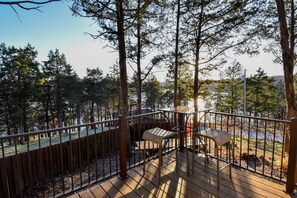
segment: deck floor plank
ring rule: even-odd
[[[179,197],[187,197],[185,193],[179,189],[183,185],[179,185],[181,184],[168,177],[167,178],[167,174],[160,178],[162,179],[161,180],[161,183],[165,183],[167,188],[167,193],[168,191],[169,196],[174,197],[178,196]],[[156,177],[156,174],[158,170],[157,168],[153,166],[148,166],[150,167],[146,167],[146,174],[150,174],[152,177]],[[168,174],[172,174],[173,173],[168,173]]]
[[[272,182],[268,181],[267,179],[261,178],[244,171],[234,168],[232,168],[232,182],[230,182],[228,170],[223,171],[221,175],[222,181],[229,181],[228,184],[224,183],[222,183],[223,185],[228,186],[233,188],[238,192],[250,197],[287,197],[287,196],[283,191],[283,186],[279,184]],[[205,166],[206,165],[199,163],[203,160],[198,160],[200,161],[195,163],[195,174],[198,173],[207,177],[210,177],[205,175],[208,171],[209,172],[215,176],[216,172],[215,165],[214,163],[210,163],[210,167],[204,168]],[[199,171],[203,168],[206,169],[203,171]],[[216,161],[215,159],[214,162]],[[265,183],[264,185],[262,184]]]
[[[170,197],[175,197],[175,193],[169,190],[170,189],[170,185],[168,184],[171,182],[167,180],[167,181],[160,182],[160,186],[156,186],[156,188],[162,189],[162,192],[159,193],[162,193],[164,192],[168,194],[166,195]],[[146,173],[144,177],[149,181],[152,183],[157,184],[158,184],[158,175],[157,177],[158,172],[154,169],[155,172],[154,173],[150,173],[148,169],[151,169],[148,167],[146,167]],[[134,169],[136,173],[141,174],[142,172],[142,167],[137,167]]]
[[[90,188],[90,190],[95,197],[98,198],[109,198],[109,197],[102,187],[98,184],[93,186]]]
[[[206,190],[208,193],[216,196],[231,197],[241,197],[237,192],[236,194],[235,190],[226,188],[221,184],[221,187],[218,191],[217,186],[216,179],[216,175],[209,175],[208,177],[202,178],[198,176],[198,177],[193,176],[192,174],[188,175],[186,171],[187,171],[186,158],[180,155],[179,158],[182,160],[179,160],[179,166],[178,166],[181,171],[179,171],[178,175],[182,177],[188,185],[190,185],[195,188],[202,189]],[[175,167],[176,166],[171,163],[170,163],[164,168],[170,169],[174,169]],[[170,156],[165,156],[163,161],[167,162],[167,157],[169,161],[170,160],[171,160]],[[201,170],[198,172],[202,172],[205,170]],[[223,181],[220,182],[223,183]],[[198,192],[201,193],[201,192],[202,191]]]
[[[183,153],[179,153],[178,173],[176,173],[176,163],[174,158],[175,154],[173,152],[168,155],[163,155],[163,166],[161,170],[161,184],[158,183],[158,160],[156,159],[147,163],[145,175],[143,175],[143,166],[137,166],[134,168],[127,171],[128,176],[126,180],[122,180],[118,177],[114,177],[70,196],[72,198],[115,197],[126,197],[130,198],[137,197],[180,197],[178,198],[188,197],[192,198],[197,197],[209,198],[216,197],[228,197],[244,198],[249,197],[256,198],[269,197],[267,198],[282,197],[293,197],[292,195],[288,195],[283,191],[284,185],[262,178],[245,170],[240,170],[236,168],[232,168],[232,180],[229,176],[228,169],[226,169],[220,174],[221,182],[220,188],[217,188],[216,166],[215,165],[216,160],[210,160],[206,167],[204,164],[204,158],[197,155],[193,173],[187,174],[187,170],[186,155]],[[192,156],[189,152],[190,161],[191,163]]]
[[[82,198],[95,198],[95,197],[88,188],[87,190],[86,190],[79,192],[79,197]]]
[[[100,183],[100,185],[108,195],[109,196],[113,198],[123,197],[123,194],[116,189],[108,179],[107,181],[106,181],[102,183]]]
[[[151,193],[138,182],[136,181],[132,178],[131,178],[130,174],[131,170],[129,170],[128,173],[129,176],[128,177],[124,182],[140,197],[154,197]]]
[[[80,198],[78,194],[76,193],[72,195],[67,198]]]
[[[136,182],[138,186],[144,189],[149,193],[149,197],[157,197],[155,196],[157,189],[152,183],[151,183],[141,176],[140,177],[137,173],[136,174],[134,170],[130,170],[129,172],[129,176],[135,181],[133,182]]]
[[[175,197],[209,197],[209,193],[205,192],[201,192],[200,189],[194,188],[193,189],[194,186],[189,185],[185,185],[185,183],[184,179],[178,176],[175,171],[169,170],[165,168],[163,168],[162,171],[163,174],[161,178],[161,181],[170,181],[170,190],[173,190],[174,196]],[[152,164],[149,169],[146,169],[146,172],[147,171],[151,174],[158,171],[156,166],[158,165],[156,164]],[[199,192],[199,196],[197,196],[197,191]]]
[[[132,189],[122,180],[118,177],[113,177],[115,178],[111,178],[110,181],[117,190],[121,192],[121,194],[125,195],[125,197],[130,198],[134,198],[138,196],[133,190],[134,189]]]
[[[137,181],[140,181],[140,185],[141,184],[155,197],[167,197],[167,195],[165,191],[164,190],[164,184],[160,184],[160,186],[158,186],[158,183],[152,183],[150,180],[150,179],[146,173],[144,177],[142,174],[142,170],[141,173],[138,172],[133,169],[133,172],[129,173],[131,174],[130,176]]]

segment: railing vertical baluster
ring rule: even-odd
[[[104,129],[104,126],[105,125],[101,124],[101,129],[102,135],[101,137],[102,141],[101,139],[102,149],[102,171],[103,177],[104,179],[106,174],[104,173],[106,172],[105,169],[106,171],[105,164],[106,163],[105,160],[107,151],[106,142],[107,144],[106,138],[106,134],[103,129]]]
[[[206,123],[207,119],[207,114],[209,113],[210,120],[211,122],[211,114],[210,113],[206,111],[203,113],[205,113],[204,120],[204,126],[203,124],[204,128],[202,129],[206,129],[207,127]]]
[[[217,114],[215,113],[214,117],[215,115],[214,122],[214,128],[217,129],[217,125],[216,127],[217,123]],[[211,127],[210,126],[210,128],[211,128]]]
[[[262,173],[264,174],[265,168],[265,163],[266,155],[266,151],[267,137],[267,120],[265,120],[264,136],[264,140],[263,151],[263,157],[262,161],[263,161]]]
[[[16,157],[15,159],[18,161],[16,161],[17,171],[21,170],[20,169],[20,162],[21,164],[20,160],[21,162],[20,157],[20,155],[18,155],[17,142],[17,138],[13,138],[14,145],[15,149],[15,153]],[[18,190],[17,193],[21,193],[18,195],[21,197],[23,197],[22,190],[22,181],[21,179],[18,181],[20,189],[16,189]]]
[[[73,174],[74,170],[74,166],[73,151],[72,137],[72,133],[70,131],[69,136],[69,145],[70,149],[69,147],[70,154],[68,154],[70,159],[70,165],[69,169],[70,167],[71,177],[70,175],[71,179],[71,189],[73,192],[74,188],[74,176]]]
[[[241,161],[242,151],[242,147],[243,133],[243,117],[241,117],[240,122],[240,146],[239,161],[239,166],[241,167],[242,166]]]
[[[140,125],[140,120],[136,125],[136,126],[137,127],[135,131],[135,125],[133,124],[132,128],[131,126],[132,130],[130,130],[134,132],[131,134],[133,141],[136,141],[137,138],[141,139],[140,138],[141,133],[139,127],[140,129],[139,123]],[[134,155],[133,154],[134,165],[136,161],[136,156]],[[138,161],[140,161],[140,154],[138,157]],[[130,162],[129,164],[129,169],[130,167]],[[133,120],[132,123],[134,123]],[[139,153],[139,150],[138,151]]]
[[[119,134],[115,129],[114,132],[114,138],[116,141],[115,150],[114,154],[115,152],[115,160],[116,174],[120,173],[119,172],[119,151],[118,153],[119,149]],[[116,123],[119,123],[117,122],[115,123],[114,121],[113,125],[114,127]]]
[[[60,144],[59,142],[60,156],[60,160],[61,172],[62,178],[61,176],[62,190],[62,194],[65,194],[65,190],[64,177],[65,177],[64,172],[64,167],[63,152],[62,137],[62,132],[61,128],[58,132],[59,134],[59,138]]]
[[[120,178],[123,179],[127,178],[127,120],[125,116],[120,116],[119,134],[120,152]]]
[[[297,119],[296,117],[291,119],[290,128],[290,137],[289,150],[288,169],[287,179],[286,188],[286,192],[291,193],[295,192],[294,191],[296,179],[297,169],[297,145],[295,141],[296,141],[297,137]]]
[[[234,157],[235,149],[235,144],[236,130],[236,116],[233,116],[233,134],[232,145],[233,143],[232,148],[232,156],[231,160],[232,158],[232,162],[234,165],[234,159],[235,161]]]
[[[281,161],[280,176],[280,179],[282,179],[283,175],[283,170],[284,164],[283,160],[285,157],[284,147],[285,143],[285,138],[282,138],[282,142],[281,157],[282,160]],[[281,137],[285,137],[285,134],[287,130],[286,129],[287,124],[286,126],[284,123],[282,128],[283,128],[282,132],[283,130]]]
[[[94,152],[95,156],[94,155],[95,163],[95,177],[97,182],[98,180],[98,157],[99,159],[98,154],[98,149],[99,145],[97,141],[97,137],[98,139],[99,135],[97,135],[97,125],[94,130],[94,150],[95,148]]]
[[[223,115],[221,115],[220,126],[220,130],[223,130]]]
[[[79,143],[78,147],[79,163],[79,176],[80,182],[80,186],[81,188],[83,184],[82,181],[82,153],[81,149],[82,145],[81,132],[81,131],[79,128],[78,135],[78,139],[79,139],[78,143]]]
[[[52,147],[53,149],[52,144],[52,134],[54,134],[52,130],[52,133],[50,133],[49,138],[49,142],[50,146],[49,150],[50,154],[50,172],[52,181],[53,191],[53,197],[55,197],[55,191],[56,187],[54,174],[53,163],[53,156]]]
[[[45,170],[44,170],[45,168],[43,162],[44,164],[44,160],[41,159],[39,162],[40,164],[40,166],[42,166],[41,170],[42,174],[41,175],[41,180],[43,181],[40,181],[42,184],[42,194],[44,198],[45,196]],[[38,152],[38,156],[39,158],[44,156],[42,156],[41,143],[42,133],[41,133],[39,134],[38,135],[38,146],[39,146],[38,150],[37,154]],[[39,178],[37,179],[39,180]]]
[[[257,159],[256,159],[258,155],[258,140],[259,126],[259,121],[260,120],[256,119],[256,132],[255,147],[255,157],[256,157],[254,161],[254,162],[255,172],[257,168]]]
[[[108,144],[109,150],[108,148],[109,152],[109,175],[111,175],[112,171],[112,158],[111,160],[112,156],[113,144],[111,133],[113,132],[109,132],[108,135]]]
[[[275,156],[275,146],[276,132],[276,122],[274,122],[273,135],[273,143],[272,154],[272,158],[271,173],[271,177],[273,177],[274,166]]]
[[[87,168],[88,179],[88,183],[89,185],[91,180],[90,173],[90,147],[89,132],[89,127],[87,127],[86,130],[86,136],[87,146],[86,144],[87,148],[87,162],[88,170]],[[94,125],[91,125],[91,131],[92,129],[93,127],[94,129]]]
[[[30,188],[33,189],[34,183],[33,171],[32,162],[32,157],[31,155],[29,141],[30,143],[30,136],[28,135],[27,134],[25,138],[24,136],[24,140],[28,141],[26,142],[27,144],[27,153],[26,151],[27,157],[27,169],[29,177],[29,180]],[[30,193],[32,192],[30,191],[29,191]]]
[[[251,128],[251,118],[247,119],[249,120],[248,123],[248,136],[247,151],[247,161],[246,159],[247,164],[246,168],[249,169],[249,163],[250,149],[250,142]]]

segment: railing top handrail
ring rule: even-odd
[[[167,109],[164,109],[160,111],[167,112],[175,113],[186,114],[196,114],[204,112],[209,112],[207,110],[203,111],[188,111],[182,112],[184,111],[179,111]]]
[[[57,131],[61,131],[75,128],[86,127],[93,125],[106,123],[111,122],[118,122],[119,119],[111,119],[113,120],[98,121],[90,123],[75,125],[73,125],[65,127],[54,128],[42,130],[34,131],[23,133],[16,134],[10,135],[8,135],[0,136],[0,140],[2,140],[14,138],[18,138],[23,136],[36,135],[52,132]]]
[[[128,119],[140,117],[152,115],[162,113],[162,111],[154,111],[156,112],[152,112],[141,114],[130,116],[125,117]]]
[[[220,112],[209,111],[205,113],[216,114],[217,114],[229,116],[234,116],[243,118],[256,119],[267,121],[272,121],[277,122],[288,123],[288,124],[292,122],[289,120],[283,120],[271,118],[264,117],[252,116],[243,115],[235,114]]]
[[[111,122],[116,122],[120,120],[118,118],[116,119],[101,121],[95,121],[97,122],[83,124],[75,125],[64,127],[41,130],[29,132],[18,134],[8,135],[2,136],[1,135],[0,140],[8,139],[31,135],[37,135],[47,133],[49,132],[60,131],[76,128],[83,127],[87,127],[93,125]],[[277,122],[286,123],[288,124],[292,122],[289,120],[283,120],[270,118],[264,117],[259,117],[243,115],[220,112],[216,112],[207,110],[203,111],[191,112],[183,112],[187,114],[192,114],[205,112],[207,114],[215,114],[229,116],[233,116],[241,118],[256,119],[260,120]],[[179,113],[168,109],[163,109],[158,111],[147,113],[137,115],[129,116],[125,117],[128,119],[136,118],[140,117],[153,115],[158,114],[162,114],[165,112]]]

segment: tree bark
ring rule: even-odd
[[[292,117],[296,117],[296,107],[294,95],[295,95],[294,90],[293,78],[294,62],[294,34],[295,36],[294,29],[295,22],[294,17],[294,2],[292,1],[291,5],[292,13],[291,18],[292,16],[290,27],[291,25],[290,31],[290,35],[288,31],[288,27],[286,19],[286,14],[284,2],[283,0],[275,0],[277,8],[279,22],[280,36],[280,43],[282,52],[283,66],[285,82],[286,104],[286,113],[287,119],[291,119]],[[288,152],[289,146],[290,137],[288,131],[286,134],[285,151]]]
[[[137,11],[138,9],[137,18],[137,114],[141,114],[142,103],[141,105],[142,97],[141,93],[142,91],[142,87],[141,70],[141,37],[140,33],[141,29],[140,14],[140,0],[138,0],[138,4]]]
[[[127,78],[126,59],[125,39],[124,32],[124,19],[123,8],[123,4],[122,0],[116,0],[117,18],[118,39],[119,51],[119,57],[120,77],[121,96],[121,100],[122,114],[126,116],[127,116],[128,108],[128,91]]]
[[[194,111],[197,112],[198,112],[198,94],[199,90],[198,86],[199,80],[199,69],[200,51],[201,31],[202,27],[202,21],[203,17],[204,7],[203,3],[204,1],[202,0],[201,4],[201,8],[199,17],[199,21],[197,33],[196,40],[196,48],[195,59],[196,59],[195,63],[194,80]],[[195,114],[194,121],[195,124],[198,119],[197,114]],[[196,127],[195,125],[194,127]]]
[[[180,0],[178,0],[177,5],[177,17],[176,32],[175,49],[175,61],[174,78],[174,107],[176,107],[178,106],[180,101],[179,102],[178,95],[177,91],[178,89],[178,71],[179,59],[178,55],[179,51],[179,33],[180,15]]]

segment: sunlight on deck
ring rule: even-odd
[[[180,152],[179,169],[177,174],[176,171],[176,165],[173,157],[170,157],[171,154],[163,157],[164,161],[164,165],[162,169],[161,180],[161,184],[158,186],[158,173],[157,175],[158,160],[151,160],[146,167],[146,174],[142,176],[142,166],[138,166],[128,171],[128,178],[124,180],[114,177],[99,184],[92,186],[89,188],[71,195],[72,198],[103,197],[179,197],[270,197],[291,197],[283,192],[284,185],[270,181],[252,174],[250,172],[244,171],[234,168],[232,168],[232,180],[230,180],[227,169],[221,176],[221,186],[218,190],[217,186],[215,164],[215,160],[210,160],[210,164],[206,166],[199,162],[204,162],[204,160],[201,156],[197,157],[197,162],[195,164],[194,174],[187,175],[186,155]]]

